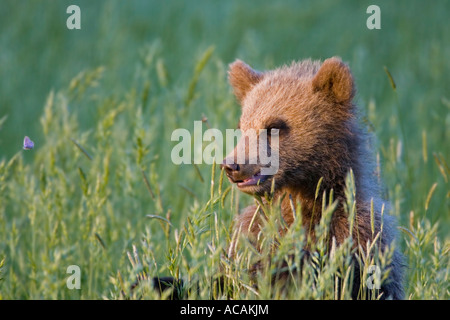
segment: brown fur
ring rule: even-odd
[[[348,218],[344,209],[345,197],[345,178],[351,168],[354,172],[356,191],[357,212],[353,238],[364,247],[372,238],[370,211],[371,202],[373,198],[375,217],[375,234],[380,230],[381,218],[380,212],[384,202],[379,193],[377,180],[373,173],[374,168],[369,156],[367,135],[358,127],[355,106],[351,103],[355,93],[355,88],[350,70],[339,58],[333,57],[322,62],[306,60],[270,71],[262,72],[256,71],[243,62],[238,60],[231,64],[229,70],[229,80],[236,96],[242,106],[242,115],[240,119],[240,127],[244,136],[247,129],[267,129],[274,123],[276,127],[281,123],[279,139],[279,170],[274,176],[258,185],[242,187],[241,191],[251,194],[263,195],[269,193],[272,179],[275,178],[275,198],[288,194],[301,205],[302,220],[305,226],[319,223],[321,213],[318,205],[313,213],[314,202],[321,204],[321,199],[314,200],[318,180],[322,177],[321,192],[333,190],[335,199],[339,200],[339,204],[332,217],[330,228],[330,239],[335,238],[338,245],[349,236]],[[401,262],[400,254],[396,252],[393,258],[389,280],[383,287],[384,297],[403,298]],[[255,239],[260,231],[260,224],[256,215],[252,227],[248,230],[255,213],[256,207],[250,205],[237,219],[237,227],[251,239]],[[226,165],[224,160],[224,167],[231,182],[239,182],[259,172],[261,166],[257,164]],[[388,246],[395,238],[394,223],[391,218],[385,215],[383,225],[382,246]],[[288,226],[294,220],[289,197],[284,197],[281,207],[283,217]],[[234,150],[227,158],[236,161],[236,155]],[[313,228],[307,228],[311,231],[310,237],[314,239]]]

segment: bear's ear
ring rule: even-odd
[[[326,94],[336,102],[339,103],[350,103],[354,95],[354,87],[353,78],[349,68],[346,64],[342,62],[340,58],[336,57],[333,57],[325,60],[314,77],[312,81],[313,88],[315,92],[321,91]]]
[[[245,95],[250,91],[252,87],[258,83],[263,77],[263,73],[260,72],[253,69],[241,60],[237,60],[229,65],[229,69],[228,73],[229,81],[233,89],[235,95],[240,103],[244,99]]]

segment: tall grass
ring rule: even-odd
[[[223,171],[214,166],[201,166],[201,175],[212,178],[201,181],[193,165],[177,169],[189,171],[187,175],[205,193],[197,195],[174,176],[177,186],[166,192],[160,182],[162,178],[155,168],[159,159],[152,149],[158,138],[145,135],[146,131],[155,132],[159,126],[141,120],[151,117],[142,105],[140,96],[133,88],[120,99],[104,98],[98,102],[98,123],[92,130],[80,130],[77,111],[70,108],[79,98],[72,92],[101,90],[101,80],[95,76],[101,69],[83,72],[70,82],[68,89],[49,93],[40,122],[44,136],[44,141],[37,141],[33,151],[20,151],[11,158],[0,161],[1,201],[1,297],[8,299],[20,298],[33,299],[91,299],[166,298],[167,292],[161,297],[151,286],[153,277],[168,275],[185,280],[184,297],[196,299],[347,299],[351,297],[351,285],[354,274],[351,263],[353,239],[349,238],[340,246],[328,248],[328,223],[336,205],[331,195],[324,195],[322,206],[323,214],[319,225],[314,226],[318,241],[313,246],[312,263],[302,268],[300,278],[293,273],[289,276],[294,280],[289,290],[283,289],[282,282],[272,284],[271,279],[280,261],[286,261],[289,270],[299,269],[301,262],[304,234],[301,221],[301,208],[295,204],[296,220],[282,237],[279,230],[285,228],[277,204],[265,205],[261,202],[265,215],[260,253],[238,230],[232,231],[233,217],[237,215],[244,197],[224,179]],[[415,299],[448,299],[448,241],[437,236],[438,226],[411,211],[408,225],[400,226],[408,263],[407,282],[407,297]],[[370,265],[382,266],[381,280],[387,277],[387,268],[392,250],[379,251],[375,241],[366,248],[359,248],[362,280],[371,276]],[[69,275],[66,271],[69,265],[78,265],[82,272],[81,290],[69,290],[66,284]],[[354,185],[350,175],[347,198],[350,225],[354,214]],[[178,193],[191,198],[189,207],[177,206]],[[249,271],[258,260],[264,266],[254,279]],[[435,184],[422,205],[427,211],[433,198]],[[223,274],[224,282],[219,291],[217,274]],[[229,255],[230,245],[237,249],[232,259]],[[23,162],[27,157],[35,157],[29,165]],[[367,298],[363,286],[360,298]],[[369,297],[378,297],[376,292]],[[165,144],[159,141],[161,149]]]
[[[258,252],[238,231],[232,231],[233,219],[241,209],[255,200],[230,185],[217,165],[173,165],[169,156],[174,143],[170,141],[172,130],[182,127],[193,130],[193,121],[203,120],[204,127],[235,128],[240,112],[226,81],[227,63],[239,57],[258,68],[267,68],[310,56],[318,59],[340,54],[351,65],[359,90],[357,101],[369,129],[377,137],[374,148],[379,165],[377,172],[385,183],[385,195],[393,205],[391,213],[399,219],[399,238],[395,245],[405,255],[408,265],[405,282],[406,299],[448,299],[449,239],[449,137],[449,98],[444,84],[448,70],[448,31],[429,23],[410,24],[414,17],[427,21],[445,21],[446,2],[424,8],[417,4],[405,6],[382,5],[382,29],[378,34],[354,27],[360,23],[365,26],[365,4],[313,2],[265,3],[258,12],[248,3],[233,1],[216,4],[206,1],[188,7],[177,1],[164,8],[157,2],[133,2],[126,9],[118,2],[80,2],[83,16],[82,29],[78,34],[64,30],[65,2],[41,8],[45,1],[30,4],[29,12],[41,12],[41,28],[28,28],[34,21],[27,10],[17,10],[13,2],[6,2],[0,13],[2,60],[0,71],[2,77],[0,115],[0,299],[161,299],[150,287],[152,277],[169,275],[185,279],[185,293],[189,298],[282,299],[348,299],[353,275],[350,263],[352,238],[339,247],[325,248],[325,241],[317,241],[313,263],[307,265],[288,291],[269,281],[279,261],[287,261],[289,269],[299,265],[304,243],[300,207],[292,203],[297,215],[294,224],[282,237],[278,232],[283,223],[276,205],[263,208],[266,214],[262,252]],[[373,255],[360,255],[363,276],[370,275],[370,264],[387,265],[389,252],[379,253],[375,244],[369,248]],[[322,205],[325,213],[315,232],[325,240],[330,215],[333,211],[333,198],[327,195]],[[70,290],[66,284],[69,265],[78,265],[81,271],[81,290]],[[254,278],[247,272],[256,261],[262,261],[263,270]],[[22,140],[26,134],[35,142],[34,150],[22,150]],[[397,85],[393,91],[382,66],[386,67]],[[226,286],[216,291],[218,273],[223,274]],[[229,257],[230,244],[237,244],[233,260]],[[342,36],[331,36],[329,30],[338,30]],[[210,14],[197,13],[198,7]],[[391,31],[403,29],[402,35]],[[342,290],[336,290],[342,280]]]

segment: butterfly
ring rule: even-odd
[[[34,142],[27,136],[25,136],[23,144],[23,149],[26,150],[30,150],[34,148]]]

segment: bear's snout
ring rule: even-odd
[[[227,175],[231,174],[235,171],[239,171],[240,169],[239,164],[234,163],[230,164],[227,164],[225,159],[224,159],[221,165],[221,169],[222,167],[225,171]]]
[[[231,183],[236,183],[240,189],[248,187],[254,187],[259,185],[266,181],[270,176],[261,174],[261,168],[259,165],[247,164],[227,163],[227,159],[225,159],[221,165],[221,169],[222,167]]]

